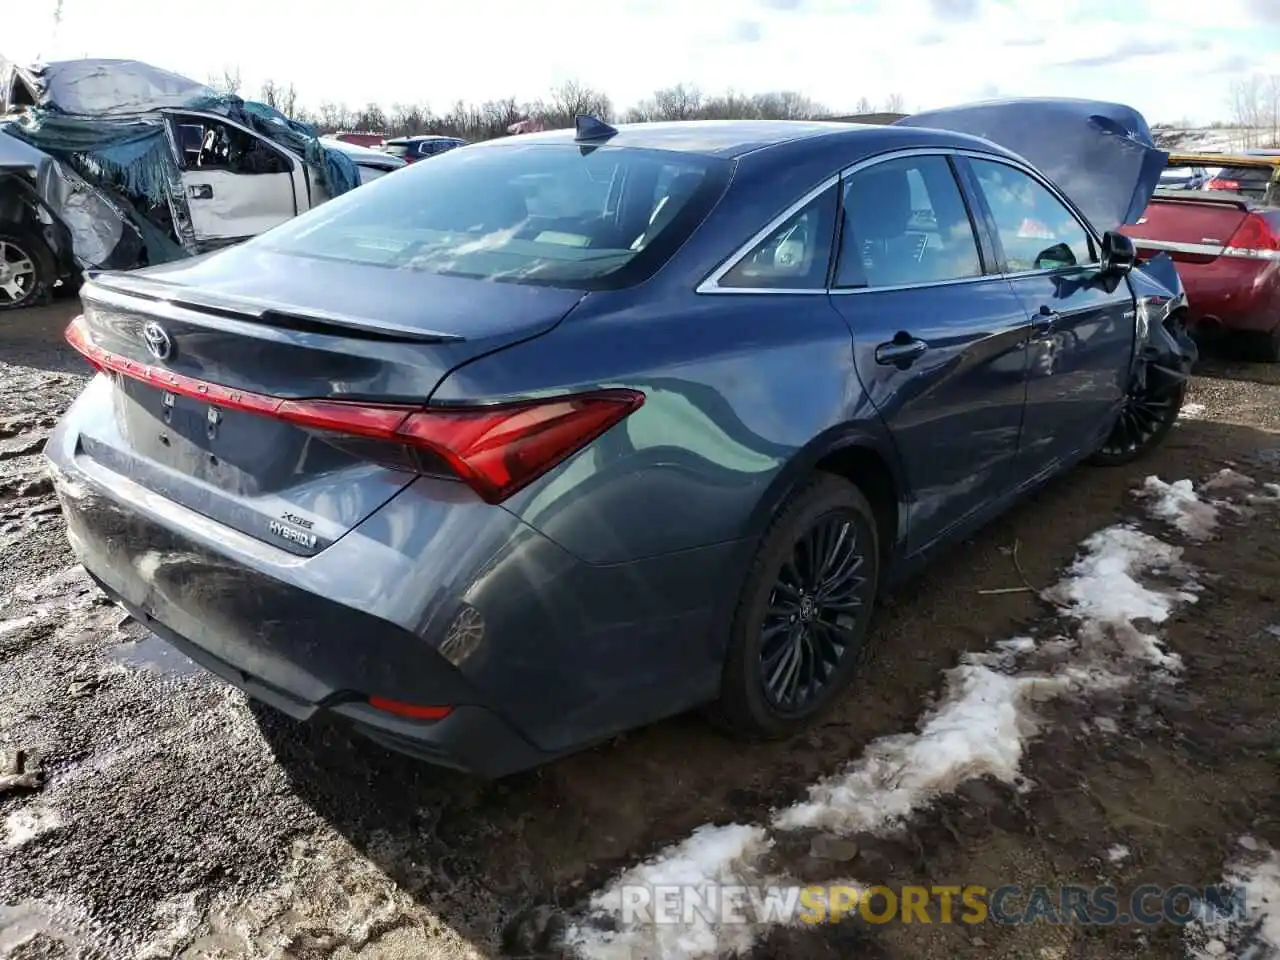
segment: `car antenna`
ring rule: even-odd
[[[616,128],[595,117],[587,115],[578,115],[575,119],[575,142],[605,140],[614,136],[619,132]]]

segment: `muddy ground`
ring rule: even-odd
[[[794,742],[754,747],[727,742],[695,716],[674,720],[500,784],[488,785],[405,760],[329,727],[301,728],[206,677],[99,598],[74,563],[38,456],[43,437],[84,379],[85,367],[59,340],[69,310],[60,306],[4,318],[0,336],[0,750],[26,750],[26,768],[43,772],[42,786],[0,794],[0,957],[487,957],[522,946],[508,924],[533,904],[572,907],[619,870],[703,824],[758,821],[881,736],[910,729],[958,654],[1016,634],[1048,615],[1031,593],[980,593],[1022,584],[1010,548],[1034,587],[1052,584],[1085,535],[1138,512],[1130,492],[1146,475],[1198,479],[1230,463],[1261,481],[1280,481],[1280,370],[1221,358],[1204,361],[1188,401],[1204,409],[1181,422],[1160,452],[1132,469],[1078,469],[955,551],[895,597],[878,619],[878,656],[820,729]],[[1205,591],[1164,633],[1187,665],[1182,682],[1059,713],[1024,765],[1036,788],[1022,795],[985,783],[972,784],[917,821],[904,836],[858,853],[887,884],[1111,883],[1214,884],[1241,833],[1280,844],[1280,512],[1262,509],[1246,520],[1229,520],[1221,538],[1187,548],[1187,558],[1204,571]],[[850,924],[818,931],[779,931],[756,948],[756,957],[1181,957],[1178,929]],[[1116,717],[1118,733],[1100,736],[1096,717]],[[1105,853],[1119,843],[1131,854],[1117,865]]]

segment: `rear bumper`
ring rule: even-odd
[[[139,494],[121,477],[111,492],[80,471],[58,468],[54,477],[74,551],[98,585],[142,623],[207,670],[300,722],[324,712],[347,720],[358,731],[386,745],[445,766],[493,779],[552,759],[528,741],[459,670],[417,636],[388,621],[279,580],[219,553],[113,496]],[[450,715],[434,721],[413,721],[369,707],[369,694],[421,705],[450,705]]]
[[[405,720],[382,712],[357,699],[345,699],[340,696],[325,703],[309,702],[271,685],[179,635],[136,604],[129,602],[99,577],[90,574],[100,588],[149,629],[206,670],[250,696],[303,723],[322,712],[341,718],[356,732],[388,748],[442,766],[491,779],[495,779],[548,761],[549,755],[535,748],[498,714],[484,706],[472,704],[455,707],[446,718],[428,722]]]
[[[1212,327],[1249,332],[1270,332],[1280,326],[1280,261],[1253,261],[1243,258],[1220,257],[1207,263],[1177,261],[1177,268],[1188,297],[1188,318],[1191,329]]]
[[[82,439],[101,432],[111,409],[100,383],[77,399],[44,448],[76,555],[91,575],[141,621],[215,674],[301,721],[323,712],[344,718],[375,741],[439,764],[494,777],[539,764],[626,730],[687,709],[714,696],[721,663],[712,602],[740,547],[732,544],[612,565],[585,564],[507,511],[483,503],[460,484],[420,477],[328,548],[311,557],[298,556],[181,506],[91,456]],[[413,721],[369,707],[370,695],[420,706],[450,706],[453,711],[440,721]]]

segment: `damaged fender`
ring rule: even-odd
[[[1187,332],[1184,320],[1187,298],[1175,265],[1167,253],[1162,253],[1132,270],[1129,274],[1136,301],[1136,325],[1132,380],[1136,388],[1141,389],[1150,385],[1162,391],[1180,388],[1190,379],[1192,369],[1198,358],[1198,348]]]

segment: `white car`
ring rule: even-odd
[[[326,147],[344,152],[359,168],[362,185],[407,165],[406,161],[398,157],[373,149],[344,141],[334,137],[324,136],[319,139]]]

